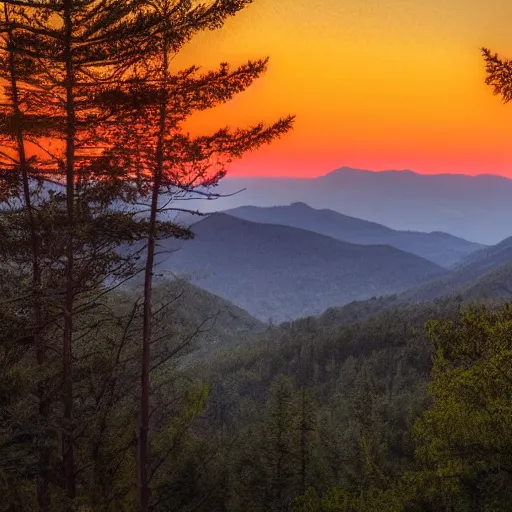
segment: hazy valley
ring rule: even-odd
[[[157,267],[167,277],[180,276],[227,299],[261,320],[278,322],[321,313],[328,308],[367,298],[396,294],[406,300],[422,301],[452,295],[476,285],[482,279],[490,279],[494,273],[511,262],[509,239],[492,246],[485,246],[442,232],[397,231],[382,225],[343,215],[328,209],[317,210],[303,203],[294,203],[288,206],[264,207],[241,207],[204,218],[194,218],[192,226],[195,235],[192,241],[177,242],[172,240],[160,242],[161,260]]]

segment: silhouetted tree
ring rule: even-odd
[[[20,60],[15,51],[13,32],[13,23],[10,12],[11,8],[8,3],[4,2],[1,29],[3,36],[3,46],[2,51],[4,58],[0,63],[0,75],[5,81],[4,97],[6,102],[0,107],[3,122],[0,126],[0,135],[2,139],[2,151],[0,155],[1,171],[6,188],[6,198],[10,196],[20,200],[22,205],[20,213],[18,205],[8,209],[3,213],[10,216],[21,226],[26,227],[31,256],[31,298],[33,317],[28,321],[31,326],[37,361],[41,373],[45,372],[46,352],[45,342],[42,336],[41,269],[40,252],[40,242],[37,225],[37,216],[31,184],[37,176],[37,170],[30,164],[26,149],[26,136],[31,126],[23,120],[26,115],[23,111],[23,96],[31,93],[20,89],[20,80],[31,72],[31,59]],[[48,484],[46,478],[37,477],[37,494],[39,507],[43,510],[48,510],[49,506]],[[42,378],[37,385],[38,389],[39,415],[46,420],[49,406],[44,383]],[[39,460],[41,473],[47,472],[49,452],[44,443],[40,443]],[[10,237],[4,236],[3,241],[6,259],[16,258],[6,244]],[[10,226],[14,224],[11,219]]]
[[[482,53],[486,66],[486,71],[487,75],[485,83],[493,88],[493,93],[502,97],[504,103],[508,103],[512,98],[512,61],[506,59],[502,59],[497,53],[492,53],[488,48],[483,48]]]
[[[159,219],[161,194],[174,201],[192,197],[215,198],[212,189],[225,174],[230,161],[284,134],[291,128],[291,116],[267,126],[260,124],[244,129],[221,128],[213,134],[194,137],[185,132],[182,125],[193,113],[221,104],[244,90],[267,69],[266,58],[231,69],[227,64],[203,74],[196,66],[171,74],[170,60],[197,31],[220,28],[226,19],[250,4],[250,0],[217,0],[207,3],[164,0],[91,0],[21,1],[4,2],[4,17],[1,27],[4,43],[0,73],[6,82],[6,101],[2,113],[2,194],[5,201],[15,201],[17,217],[11,216],[3,227],[10,245],[4,244],[6,259],[19,250],[19,268],[30,251],[32,283],[30,290],[32,310],[30,341],[35,345],[38,363],[44,366],[48,346],[42,339],[53,339],[61,331],[60,359],[52,354],[52,361],[60,361],[62,417],[57,419],[61,435],[62,478],[51,481],[65,489],[69,500],[76,498],[77,477],[82,471],[85,445],[76,446],[88,424],[78,425],[78,409],[82,420],[88,415],[87,399],[82,407],[76,399],[93,375],[105,383],[100,393],[90,389],[100,411],[96,442],[90,444],[95,470],[100,468],[101,439],[105,434],[107,409],[114,406],[113,398],[120,379],[115,368],[126,348],[126,335],[114,330],[122,338],[113,361],[97,360],[101,373],[87,372],[81,365],[82,358],[97,357],[91,347],[104,347],[101,337],[95,346],[90,337],[100,322],[95,311],[106,306],[100,298],[134,272],[133,259],[118,247],[147,238],[142,335],[141,397],[138,468],[140,510],[149,509],[148,437],[150,412],[150,372],[155,366],[151,358],[153,310],[152,305],[152,280],[156,243],[160,236],[191,237],[190,231]],[[48,488],[50,459],[55,456],[46,449],[40,451],[38,495],[40,508],[47,509],[52,501]],[[150,205],[148,220],[126,206],[148,196]],[[40,387],[40,416],[48,416],[48,389]],[[27,218],[21,229],[13,230],[11,222],[22,215]],[[37,208],[33,204],[34,191],[39,196]],[[97,471],[93,481],[99,483],[101,471]]]
[[[227,101],[246,88],[266,70],[267,60],[260,60],[232,69],[224,63],[217,70],[202,74],[195,65],[183,71],[171,72],[170,65],[172,58],[197,31],[220,28],[228,17],[232,16],[249,4],[248,0],[222,0],[196,4],[185,1],[156,0],[147,4],[149,10],[163,22],[147,49],[144,62],[137,65],[137,73],[141,78],[127,89],[127,96],[132,96],[133,112],[124,119],[129,129],[118,137],[120,147],[134,149],[131,155],[128,151],[123,166],[139,177],[141,189],[149,191],[149,226],[144,277],[144,289],[141,385],[141,408],[139,442],[139,470],[140,510],[147,511],[149,504],[148,480],[149,450],[150,371],[152,328],[152,287],[156,245],[162,226],[158,216],[162,211],[179,210],[175,202],[185,199],[215,197],[211,190],[225,174],[230,161],[284,134],[291,128],[292,118],[288,117],[268,126],[262,124],[246,129],[223,128],[213,134],[194,137],[183,130],[183,123],[195,112],[205,110]],[[167,223],[166,236],[185,238],[192,236],[190,230]],[[164,206],[159,205],[164,194]]]
[[[77,2],[70,0],[23,2],[6,2],[2,30],[4,37],[4,76],[10,75],[9,94],[12,113],[4,115],[4,135],[15,137],[17,161],[4,168],[3,176],[9,195],[9,185],[20,168],[27,212],[34,211],[28,203],[30,188],[27,177],[37,166],[37,176],[54,185],[49,206],[50,213],[46,227],[48,250],[51,254],[47,268],[56,287],[50,298],[56,310],[53,320],[62,328],[62,459],[68,497],[73,499],[76,493],[75,434],[73,381],[73,344],[78,314],[94,306],[96,302],[92,292],[102,287],[107,277],[115,282],[131,272],[130,261],[116,250],[120,244],[133,242],[145,226],[130,213],[112,209],[113,201],[133,195],[133,187],[119,169],[114,166],[112,129],[121,121],[118,112],[119,104],[109,101],[127,75],[147,37],[147,27],[155,27],[155,19],[145,15],[138,0],[88,0]],[[37,149],[38,158],[26,158],[26,142]],[[34,289],[41,272],[33,263]],[[9,142],[3,154],[6,161],[12,160]],[[32,230],[30,237],[33,248],[38,235]],[[40,348],[38,357],[42,360],[45,354]]]
[[[303,387],[298,393],[296,408],[297,414],[295,422],[298,433],[299,486],[298,487],[300,494],[304,494],[310,485],[311,467],[315,445],[315,440],[317,425],[316,409],[313,395]]]

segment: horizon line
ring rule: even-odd
[[[425,173],[409,169],[384,169],[380,170],[374,169],[363,169],[346,166],[342,166],[322,174],[311,176],[272,175],[264,174],[237,174],[233,175],[228,172],[226,179],[260,178],[265,179],[284,179],[307,180],[322,178],[341,171],[352,171],[366,173],[407,173],[422,176],[461,176],[471,178],[491,177],[504,179],[508,181],[512,180],[512,178],[501,174],[494,174],[490,172],[486,172],[477,174],[469,174],[452,172]]]

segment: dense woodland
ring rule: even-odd
[[[370,299],[283,324],[264,323],[231,303],[181,279],[169,280],[156,267],[162,240],[194,239],[194,229],[170,220],[169,212],[201,214],[187,209],[187,199],[212,199],[232,160],[283,135],[292,128],[293,117],[245,128],[220,127],[214,134],[189,134],[184,125],[194,113],[222,104],[251,85],[266,69],[266,59],[204,71],[192,65],[181,72],[172,68],[173,57],[198,31],[220,29],[226,20],[248,5],[250,0],[13,0],[2,3],[0,77],[4,88],[0,120],[0,511],[278,511],[283,512],[510,511],[512,485],[512,309],[504,283],[512,281],[509,265],[473,275],[474,265],[497,252],[477,254],[465,267],[422,286],[438,290],[432,297],[399,295]],[[508,102],[511,64],[484,50],[489,85]],[[456,275],[462,288],[456,295],[444,293],[439,283]]]

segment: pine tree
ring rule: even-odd
[[[49,478],[54,468],[41,471],[44,479],[64,488],[70,502],[77,496],[77,478],[90,463],[82,459],[85,445],[77,443],[89,426],[78,422],[86,419],[87,405],[78,407],[77,395],[83,392],[83,370],[80,360],[90,358],[94,347],[90,335],[99,321],[96,313],[105,307],[106,294],[134,272],[134,259],[118,246],[134,243],[144,235],[147,241],[143,319],[140,426],[138,467],[141,511],[149,508],[148,446],[152,324],[152,278],[156,243],[160,236],[191,237],[190,231],[159,220],[161,192],[177,201],[191,196],[215,198],[212,189],[225,174],[230,161],[290,130],[292,118],[286,118],[268,126],[262,124],[246,129],[223,128],[211,135],[192,137],[183,130],[183,124],[192,114],[229,100],[247,87],[266,70],[267,60],[258,60],[231,70],[227,64],[205,74],[195,67],[171,74],[169,60],[197,31],[222,27],[224,20],[249,4],[249,0],[220,0],[207,4],[165,0],[150,2],[142,0],[37,0],[30,2],[13,0],[2,30],[7,42],[3,54],[15,62],[14,68],[4,65],[3,77],[11,77],[10,104],[4,116],[0,134],[4,133],[1,189],[6,201],[24,197],[29,228],[15,232],[7,222],[1,227],[10,234],[14,245],[19,241],[38,240],[40,269],[32,263],[33,275],[44,275],[39,287],[33,284],[45,306],[44,321],[38,321],[35,308],[31,322],[45,340],[52,340],[51,354],[55,354],[59,345],[53,341],[61,332],[60,363],[62,418],[54,418],[61,431],[62,481]],[[19,193],[24,173],[29,173],[47,199],[37,207],[37,222],[29,220],[28,192]],[[149,196],[149,219],[135,213],[129,206]],[[102,406],[112,407],[112,385],[106,384],[107,394],[99,394]],[[27,147],[36,149],[23,166],[20,162]],[[19,103],[13,96],[15,90],[24,91]],[[39,228],[33,237],[29,232],[31,223]],[[40,506],[50,498],[45,490]],[[108,377],[105,383],[116,382],[118,377]]]
[[[512,61],[500,58],[498,54],[494,53],[494,55],[488,48],[482,48],[482,53],[486,66],[486,70],[487,76],[485,81],[487,85],[491,86],[495,95],[501,96],[504,103],[509,103],[512,99],[512,84],[511,80],[512,74]]]
[[[9,36],[5,52],[13,65],[9,67],[14,115],[4,116],[6,131],[13,125],[24,128],[28,127],[25,140],[38,149],[39,176],[55,184],[55,191],[51,193],[50,218],[45,228],[51,236],[47,269],[56,285],[50,297],[56,311],[52,322],[60,324],[62,331],[62,455],[67,495],[71,500],[76,496],[75,432],[77,427],[74,417],[74,374],[73,342],[79,337],[78,328],[81,324],[77,317],[97,304],[97,297],[103,295],[105,278],[115,282],[130,274],[131,262],[116,250],[121,243],[132,243],[146,226],[129,212],[125,213],[112,208],[114,201],[133,196],[133,187],[114,162],[112,132],[122,119],[119,115],[119,104],[109,101],[127,77],[141,46],[145,44],[149,27],[156,27],[156,20],[142,13],[141,2],[134,0],[80,1],[64,0],[9,3],[13,6],[9,19],[5,20],[3,32]],[[25,111],[21,117],[14,93],[22,88],[25,93],[22,99]],[[16,165],[3,171],[4,183],[11,184]],[[21,165],[23,158],[22,143],[17,144]],[[7,148],[3,155],[11,156]],[[29,67],[22,75],[23,66]]]
[[[295,415],[293,399],[293,390],[290,380],[283,376],[279,376],[273,383],[270,389],[267,407],[267,416],[264,428],[264,458],[267,475],[267,486],[265,500],[268,511],[286,511],[292,496],[293,478],[296,473],[296,457],[295,453],[296,447],[296,431],[294,427],[294,421]]]
[[[11,227],[15,223],[25,231],[29,247],[31,283],[29,292],[32,312],[31,318],[27,319],[31,329],[30,334],[32,338],[40,375],[46,372],[45,364],[47,359],[45,342],[43,338],[42,282],[40,239],[38,231],[38,212],[35,204],[34,185],[40,180],[34,160],[27,157],[26,138],[30,136],[33,123],[27,123],[28,119],[35,120],[29,109],[30,90],[23,90],[21,82],[33,69],[33,60],[29,58],[21,58],[16,54],[13,30],[14,22],[9,4],[4,1],[1,28],[4,45],[1,50],[5,58],[0,64],[0,75],[5,82],[4,96],[6,101],[1,108],[2,123],[0,129],[2,150],[0,160],[2,181],[5,186],[6,195],[3,199],[14,198],[19,200],[14,208],[9,208],[2,213],[11,217],[8,223]],[[37,384],[37,391],[39,406],[39,414],[45,424],[47,422],[49,403],[44,379],[42,377]],[[41,510],[49,510],[49,492],[47,479],[37,475],[37,500]],[[44,440],[40,445],[39,454],[40,473],[47,473],[50,453]],[[9,236],[3,236],[3,259],[8,260],[19,260],[8,245]],[[13,248],[19,254],[17,243]],[[46,437],[43,428],[42,437]]]
[[[300,495],[304,494],[311,484],[311,467],[315,446],[317,427],[317,415],[314,396],[303,387],[298,393],[296,410],[297,412],[296,423],[296,427],[298,431],[298,437],[299,483],[298,488]]]
[[[217,196],[211,190],[225,174],[230,161],[284,134],[291,128],[292,118],[288,117],[268,126],[262,124],[246,129],[231,130],[225,127],[210,135],[193,137],[184,131],[183,124],[193,113],[207,109],[230,100],[234,95],[244,90],[266,70],[267,59],[248,63],[233,70],[224,63],[217,70],[202,74],[196,66],[172,73],[170,67],[172,58],[197,31],[220,28],[228,17],[233,15],[250,3],[246,0],[228,1],[221,0],[207,4],[194,4],[184,1],[156,0],[150,4],[154,15],[163,20],[162,28],[146,55],[144,65],[138,66],[139,81],[127,89],[127,95],[132,97],[133,111],[126,119],[127,131],[118,135],[120,148],[133,148],[134,155],[127,154],[127,159],[122,164],[140,179],[140,189],[150,191],[149,206],[149,227],[144,275],[144,298],[141,381],[141,408],[139,442],[139,474],[140,510],[147,510],[149,505],[148,477],[149,451],[150,371],[152,329],[152,288],[156,246],[163,227],[158,215],[164,210],[181,210],[176,203],[193,198],[213,198]],[[188,229],[166,223],[164,235],[185,238],[192,236]],[[161,197],[165,196],[165,207],[160,207]]]

